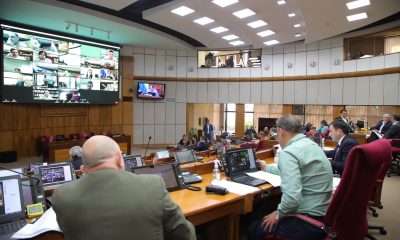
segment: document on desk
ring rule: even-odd
[[[34,224],[28,224],[26,225],[12,236],[12,239],[25,239],[34,237],[39,235],[45,232],[52,231],[62,232],[60,228],[56,219],[56,215],[53,209],[49,208]]]
[[[244,195],[255,192],[259,190],[259,188],[254,187],[238,183],[230,181],[225,180],[222,180],[218,181],[212,181],[212,184],[218,186],[226,188],[230,193],[234,193],[240,195]]]
[[[270,183],[272,186],[277,187],[281,185],[281,177],[278,175],[273,174],[263,171],[256,171],[258,172],[246,173],[246,174],[252,177],[264,180]]]

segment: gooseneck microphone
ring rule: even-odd
[[[149,145],[151,138],[151,136],[149,136],[148,143],[147,144],[143,158],[146,156]]]

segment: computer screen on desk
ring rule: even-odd
[[[125,165],[125,170],[132,172],[134,168],[144,166],[144,163],[143,158],[139,155],[135,155],[137,156],[123,156],[123,158]]]
[[[198,161],[197,160],[197,159],[194,155],[193,151],[191,150],[187,150],[183,151],[175,152],[175,160],[180,164],[190,163]]]
[[[228,169],[230,175],[250,170],[257,170],[257,165],[255,160],[255,156],[254,152],[252,148],[237,148],[239,149],[234,149],[228,150],[225,156],[225,158]]]
[[[22,188],[20,175],[14,175],[12,176],[8,176],[0,177],[0,223],[7,222],[14,218],[14,216],[20,217],[24,217],[25,215],[23,204]]]
[[[168,150],[166,150],[157,152],[156,153],[157,158],[161,159],[162,158],[166,158],[170,157],[169,152]]]
[[[39,167],[39,173],[44,187],[48,186],[57,185],[72,181],[74,178],[74,171],[72,166],[70,162],[66,162],[62,163],[57,163]]]
[[[134,169],[134,173],[137,174],[153,174],[158,175],[162,177],[165,183],[166,188],[170,191],[181,189],[183,184],[183,180],[179,167],[175,164],[164,164],[162,165],[152,165],[136,168]]]

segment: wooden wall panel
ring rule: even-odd
[[[284,116],[286,114],[292,114],[293,110],[293,106],[291,105],[283,105],[283,112]]]
[[[100,125],[100,106],[93,106],[89,108],[88,115],[88,124],[91,125]]]
[[[121,103],[114,105],[111,108],[111,124],[114,125],[122,125],[122,118],[123,104]]]
[[[7,104],[0,104],[0,111],[1,115],[0,120],[0,131],[8,131],[13,130],[13,105]]]
[[[13,130],[18,130],[27,129],[27,106],[22,104],[18,104],[13,106],[13,116],[15,116],[15,118],[13,118]]]
[[[332,120],[335,120],[336,117],[340,116],[340,111],[343,109],[345,109],[345,106],[341,105],[336,105],[338,106],[333,106],[332,115]]]
[[[53,127],[55,128],[64,127],[65,125],[65,117],[53,117],[52,119],[53,123]]]
[[[123,124],[133,124],[133,102],[123,102],[122,105],[122,110]]]
[[[32,105],[27,105],[26,108],[27,116],[26,114],[27,125],[27,129],[40,129],[41,125],[41,121],[39,121],[41,116],[41,112],[40,105],[36,105],[30,104]]]
[[[0,132],[1,136],[0,139],[0,151],[6,151],[13,150],[13,131],[4,131]]]
[[[242,137],[244,136],[245,118],[245,111],[244,104],[236,104],[236,118],[235,135],[237,137]]]
[[[126,125],[124,123],[123,127],[123,131],[122,133],[124,134],[133,136],[133,126],[132,124]]]
[[[41,124],[41,128],[52,128],[53,126],[53,121],[52,117],[41,117],[40,120]]]
[[[100,119],[99,120],[99,125],[111,125],[112,123],[112,113],[111,106],[101,106],[100,108],[99,115]]]

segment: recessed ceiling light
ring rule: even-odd
[[[244,18],[254,15],[255,15],[255,12],[247,8],[245,9],[243,9],[233,13],[233,15],[234,15],[239,18],[241,19]]]
[[[256,34],[262,37],[264,37],[269,36],[274,34],[276,33],[270,30],[265,30],[267,31],[263,31]]]
[[[231,45],[235,46],[239,45],[244,44],[244,42],[239,40],[237,41],[230,42]]]
[[[362,13],[356,14],[348,16],[347,15],[347,19],[349,22],[358,20],[367,18],[367,14],[364,12]]]
[[[300,34],[295,34],[295,37],[300,37],[302,35]]]
[[[220,33],[230,30],[224,27],[220,26],[221,27],[217,27],[209,30],[216,33]]]
[[[271,40],[263,43],[266,45],[270,45],[268,46],[273,45],[280,43],[278,42],[280,41],[275,40]]]
[[[289,13],[288,16],[291,17],[295,17],[297,15],[294,13]]]
[[[213,0],[212,2],[217,5],[221,7],[225,7],[233,4],[238,2],[240,0]]]
[[[265,21],[261,20],[256,20],[258,21],[251,22],[247,24],[249,26],[253,28],[256,28],[267,25],[267,23]]]
[[[279,4],[277,5],[282,5],[286,4],[286,1],[284,0],[280,0],[276,2]]]
[[[222,38],[229,41],[229,40],[233,40],[239,38],[238,36],[231,34],[232,35],[227,35],[223,37]]]
[[[193,21],[193,22],[197,23],[201,25],[205,25],[210,23],[213,22],[214,22],[214,20],[210,18],[206,17],[202,17],[202,18],[197,19]]]
[[[370,5],[370,1],[368,0],[358,0],[354,1],[346,3],[347,6],[349,10],[350,10],[366,6]]]
[[[301,24],[295,24],[294,27],[297,28],[301,26]]]
[[[190,14],[194,12],[194,10],[185,6],[181,6],[181,7],[171,10],[171,12],[178,15],[183,16]]]

